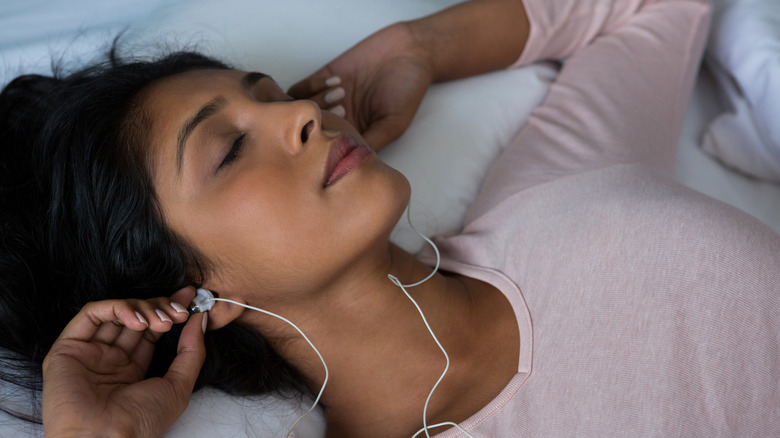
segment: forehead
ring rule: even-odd
[[[170,105],[172,100],[176,100],[180,106],[189,103],[200,103],[206,94],[208,99],[219,93],[223,93],[232,88],[238,87],[243,73],[235,70],[226,70],[204,69],[202,70],[194,70],[169,76],[156,81],[142,93],[141,100],[143,104],[151,109],[159,105]],[[167,110],[175,109],[168,106]]]
[[[250,73],[235,70],[201,69],[184,72],[160,79],[156,81],[140,94],[140,102],[145,106],[152,106],[165,105],[166,111],[171,109],[170,105],[176,101],[180,105],[194,102],[198,102],[204,98],[209,99],[217,95],[227,96],[232,93],[239,93],[249,88],[259,96],[286,96],[286,94],[270,76],[255,72]]]

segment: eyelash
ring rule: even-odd
[[[244,144],[246,138],[246,134],[241,134],[234,142],[230,150],[225,157],[218,167],[217,171],[230,164],[236,159],[240,152],[240,151]]]

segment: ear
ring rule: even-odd
[[[243,314],[246,309],[243,307],[230,303],[217,301],[212,308],[212,309],[208,311],[208,330],[216,330],[234,321]],[[244,301],[236,299],[235,301],[244,303],[242,302]]]

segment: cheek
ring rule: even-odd
[[[221,246],[232,245],[245,251],[250,248],[263,246],[268,254],[278,252],[284,242],[289,242],[300,232],[301,218],[307,216],[303,213],[317,204],[315,199],[296,187],[293,180],[288,182],[281,178],[262,177],[249,175],[233,181],[229,188],[221,193],[212,204],[215,212],[212,225],[218,232],[212,234],[210,240]]]
[[[280,172],[279,179],[264,171],[261,175],[247,175],[233,181],[225,190],[210,200],[202,200],[204,205],[208,205],[208,214],[204,207],[202,221],[192,221],[189,226],[198,237],[197,247],[214,262],[218,276],[231,288],[245,288],[261,282],[268,286],[291,287],[288,280],[311,269],[309,262],[317,263],[309,255],[321,252],[322,237],[329,234],[321,219],[327,215],[327,205],[313,190],[302,187],[301,179],[292,178]]]
[[[262,283],[267,293],[275,290],[287,294],[321,285],[356,261],[379,242],[386,241],[409,200],[409,185],[405,177],[393,169],[377,162],[373,168],[356,178],[333,186],[333,190],[319,191],[300,182],[303,178],[291,178],[289,172],[244,176],[231,182],[228,188],[210,200],[202,199],[204,209],[191,216],[189,223],[193,242],[214,264],[223,289],[245,290]]]

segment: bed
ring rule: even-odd
[[[167,49],[191,48],[222,58],[239,68],[265,71],[286,88],[371,32],[394,21],[421,16],[449,6],[459,0],[328,0],[225,0],[141,0],[131,1],[73,0],[66,3],[53,0],[11,0],[0,3],[0,83],[4,84],[20,73],[48,72],[53,58],[66,68],[88,61],[108,47],[115,36],[121,33],[121,46],[135,54],[158,53]],[[687,114],[677,156],[676,178],[683,184],[744,210],[780,233],[780,120],[778,104],[766,96],[780,96],[780,25],[780,4],[773,0],[717,0],[713,32]],[[541,63],[520,69],[496,72],[432,87],[408,132],[379,155],[406,175],[412,183],[411,217],[419,231],[430,235],[459,229],[465,209],[474,198],[488,166],[542,98],[557,72],[553,63]],[[307,409],[309,400],[298,395],[236,398],[208,389],[195,394],[186,412],[167,433],[166,437],[219,436],[282,436],[298,415]],[[0,436],[40,435],[39,427],[4,416],[0,420]],[[324,417],[316,410],[295,429],[298,437],[324,437]],[[415,253],[424,244],[402,220],[393,232],[392,241]],[[23,408],[31,403],[10,388],[2,387],[0,402]]]

